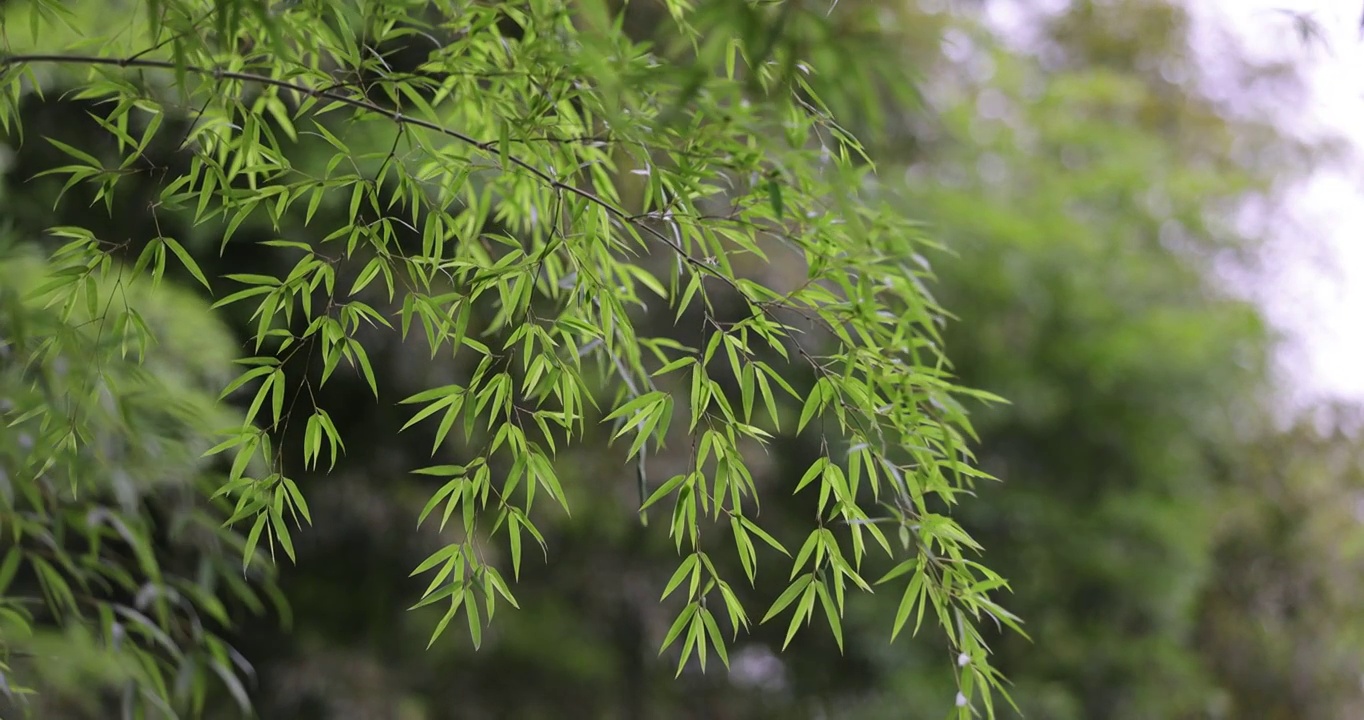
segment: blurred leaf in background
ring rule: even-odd
[[[204,302],[191,293],[128,276],[108,282],[88,273],[70,302],[55,302],[51,289],[63,283],[62,275],[33,253],[7,242],[0,255],[0,408],[6,426],[0,438],[0,617],[3,628],[3,689],[0,710],[7,717],[103,717],[112,708],[164,708],[186,713],[203,711],[207,697],[220,695],[247,709],[251,664],[222,636],[232,623],[283,609],[269,564],[260,560],[242,572],[243,536],[221,527],[226,509],[214,499],[223,471],[202,457],[218,429],[233,422],[233,413],[216,403],[216,392],[231,374],[232,340]],[[72,231],[73,246],[89,239]]]

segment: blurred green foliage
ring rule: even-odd
[[[1218,263],[1252,259],[1268,237],[1236,220],[1236,209],[1246,203],[1271,204],[1333,146],[1303,144],[1259,116],[1235,117],[1202,95],[1188,18],[1176,3],[1077,2],[1041,33],[1051,49],[1034,62],[1002,49],[985,34],[962,31],[977,46],[971,61],[989,68],[948,88],[939,147],[914,164],[906,197],[911,211],[929,222],[954,257],[934,265],[942,279],[939,300],[957,316],[948,333],[949,351],[964,381],[1010,398],[1011,406],[976,410],[983,467],[1003,482],[982,490],[983,502],[966,508],[967,523],[1015,588],[1014,605],[1028,621],[1034,643],[1002,636],[996,649],[1026,717],[1047,719],[1257,717],[1351,717],[1360,690],[1338,680],[1351,672],[1324,661],[1292,673],[1299,694],[1260,700],[1268,687],[1253,676],[1278,676],[1305,661],[1303,649],[1324,643],[1347,657],[1358,652],[1332,639],[1357,632],[1361,614],[1338,604],[1322,626],[1278,627],[1272,649],[1261,635],[1262,617],[1246,594],[1275,594],[1295,580],[1259,573],[1254,566],[1276,555],[1273,525],[1231,520],[1253,506],[1289,522],[1302,543],[1320,523],[1334,527],[1335,542],[1358,542],[1360,527],[1305,504],[1287,514],[1268,487],[1327,487],[1344,498],[1357,491],[1358,468],[1314,463],[1317,442],[1301,428],[1282,435],[1271,429],[1285,417],[1270,369],[1275,339],[1258,308],[1228,291]],[[1317,535],[1309,576],[1337,566],[1347,577],[1360,567]],[[1290,84],[1283,68],[1232,57],[1241,76],[1269,75]],[[1300,479],[1286,481],[1263,462],[1312,465]],[[1332,440],[1338,454],[1359,441],[1343,434]],[[1315,563],[1324,552],[1337,562]]]
[[[284,609],[268,564],[259,561],[245,574],[240,561],[244,538],[222,527],[224,508],[212,499],[222,481],[222,471],[201,458],[217,428],[233,423],[233,412],[217,403],[217,391],[229,376],[234,342],[204,301],[191,292],[130,277],[111,282],[89,281],[68,303],[56,302],[49,290],[64,274],[32,251],[8,241],[0,254],[0,412],[5,424],[0,440],[0,629],[4,638],[2,714],[7,717],[105,717],[111,708],[154,707],[144,689],[165,686],[182,711],[202,707],[219,677],[242,708],[250,701],[237,677],[250,666],[223,638],[224,631],[247,614]]]

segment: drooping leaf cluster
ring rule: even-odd
[[[640,518],[672,537],[681,560],[661,593],[679,609],[661,644],[680,647],[677,668],[715,656],[727,663],[728,639],[757,621],[783,619],[786,643],[819,613],[840,643],[847,591],[884,583],[901,598],[890,634],[930,619],[946,633],[959,679],[959,713],[992,712],[1000,683],[979,630],[981,622],[1018,625],[991,597],[1007,583],[973,558],[980,548],[949,514],[980,474],[967,448],[971,433],[941,349],[941,311],[925,288],[924,241],[913,223],[879,201],[871,162],[818,97],[819,66],[799,60],[772,62],[773,32],[727,32],[710,19],[722,3],[664,2],[671,25],[665,42],[632,40],[619,10],[601,2],[296,2],[149,0],[133,15],[96,2],[80,8],[39,0],[6,32],[1,123],[25,142],[46,142],[68,158],[39,177],[112,210],[128,177],[164,178],[147,207],[158,236],[133,248],[69,228],[63,256],[92,269],[97,283],[177,272],[213,294],[218,311],[249,318],[255,333],[222,397],[241,402],[245,417],[207,451],[230,467],[217,492],[233,505],[226,525],[242,528],[247,566],[258,551],[294,558],[296,534],[312,522],[308,502],[285,467],[288,453],[312,470],[342,463],[347,441],[316,397],[341,372],[361,377],[375,397],[411,408],[407,429],[430,429],[432,464],[412,470],[444,481],[414,522],[436,524],[448,542],[412,571],[430,578],[416,605],[443,607],[431,643],[458,617],[476,646],[496,609],[517,603],[512,589],[528,548],[548,552],[535,518],[550,506],[571,513],[555,454],[604,422],[636,470]],[[801,544],[787,548],[762,527],[751,459],[781,432],[814,439],[819,458],[780,490],[809,496],[812,526]],[[226,249],[246,227],[273,229],[266,246],[293,254],[293,265],[278,274],[205,275],[188,240],[161,234],[159,218],[175,215]],[[16,124],[20,105],[55,75],[75,99],[96,102],[95,122],[109,135],[103,156]],[[375,342],[423,343],[433,358],[469,366],[468,377],[391,399],[369,357]],[[789,587],[755,618],[712,559],[735,552],[750,584],[762,564],[789,567]],[[169,139],[184,159],[181,167],[152,166],[142,151]],[[895,558],[884,578],[863,576],[868,550]],[[781,21],[783,11],[744,4],[754,22]],[[687,446],[681,466],[657,458],[663,446]],[[76,293],[81,276],[60,274],[54,293]],[[347,221],[321,227],[324,206]],[[783,397],[797,401],[798,416],[779,411]],[[679,331],[650,336],[663,317]],[[801,268],[798,283],[771,268]]]

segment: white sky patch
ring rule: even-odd
[[[1295,192],[1287,208],[1290,213],[1268,252],[1266,286],[1256,295],[1288,341],[1280,358],[1295,401],[1332,400],[1364,401],[1364,181],[1357,154],[1319,171]],[[1359,31],[1364,0],[1202,0],[1188,3],[1200,19],[1234,32],[1251,52],[1300,62],[1310,87],[1307,102],[1282,115],[1293,130],[1308,133],[1327,131],[1344,137],[1356,153],[1364,146],[1364,42]],[[1280,11],[1294,11],[1308,18],[1321,36],[1304,44],[1291,15]]]
[[[1308,137],[1324,132],[1344,138],[1355,153],[1324,168],[1291,192],[1288,200],[1271,219],[1273,239],[1264,258],[1264,273],[1242,289],[1264,307],[1267,317],[1284,337],[1279,358],[1280,375],[1291,403],[1300,408],[1318,401],[1340,400],[1364,402],[1364,163],[1364,37],[1360,36],[1364,0],[1184,0],[1195,20],[1193,50],[1206,52],[1202,70],[1215,93],[1217,84],[1236,83],[1235,77],[1218,77],[1217,58],[1224,41],[1230,38],[1255,60],[1291,60],[1304,70],[1308,98],[1264,98],[1255,110],[1272,112],[1286,130]],[[994,0],[986,5],[986,20],[1020,50],[1033,44],[1038,15],[1062,11],[1068,0]],[[1319,35],[1305,43],[1292,12],[1309,18]],[[950,0],[920,0],[925,7],[956,5]]]

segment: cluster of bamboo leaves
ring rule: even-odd
[[[244,528],[244,563],[262,551],[294,558],[294,535],[311,522],[307,501],[285,469],[286,453],[300,453],[309,468],[331,468],[345,454],[346,440],[313,396],[337,373],[358,373],[377,397],[411,407],[409,427],[431,432],[433,464],[413,471],[446,480],[415,521],[438,524],[450,542],[413,570],[430,578],[416,605],[445,607],[431,643],[459,617],[476,645],[497,608],[517,604],[513,588],[528,548],[549,555],[533,517],[547,504],[572,512],[554,460],[561,447],[584,439],[589,425],[608,423],[639,485],[640,514],[674,539],[681,561],[660,594],[680,607],[662,647],[678,647],[677,667],[726,655],[729,640],[757,620],[786,623],[786,642],[819,615],[838,639],[849,590],[895,592],[903,597],[890,634],[932,618],[946,634],[960,679],[959,713],[992,712],[1001,679],[991,666],[981,627],[1016,621],[989,596],[1007,583],[973,558],[979,547],[948,514],[979,474],[967,448],[971,432],[939,344],[943,312],[928,294],[919,229],[878,197],[871,161],[820,101],[811,82],[820,68],[774,56],[769,36],[732,32],[685,0],[667,0],[668,41],[641,43],[625,34],[619,10],[601,2],[504,2],[147,0],[133,24],[115,31],[52,0],[37,0],[25,28],[7,27],[0,122],[30,142],[50,142],[70,159],[47,172],[71,187],[89,184],[107,204],[169,118],[193,121],[180,143],[189,171],[169,178],[149,212],[190,212],[196,224],[218,228],[225,248],[243,223],[303,212],[314,238],[280,237],[266,243],[293,253],[296,263],[279,274],[206,277],[180,239],[158,236],[136,257],[121,257],[115,244],[71,227],[48,297],[78,308],[88,282],[157,280],[173,261],[216,295],[215,309],[246,309],[256,331],[222,397],[245,405],[245,416],[207,454],[227,458],[228,476],[213,493],[232,505],[226,525]],[[822,455],[800,478],[781,478],[778,487],[810,499],[809,537],[786,548],[762,526],[751,455],[783,432],[816,438]],[[99,124],[117,141],[118,156],[100,157],[15,125],[18,105],[51,72],[67,73],[78,98],[100,101]],[[366,348],[381,332],[472,363],[467,380],[389,399]],[[740,603],[732,583],[753,581],[761,565],[789,573],[789,588],[756,615]],[[660,316],[691,326],[697,345],[639,332]],[[684,470],[654,478],[654,453],[675,445],[689,446]],[[382,47],[419,47],[426,58],[414,69],[395,70]],[[883,552],[899,563],[882,578],[863,576],[868,552]],[[711,558],[737,552],[746,578],[722,577]],[[300,161],[288,149],[304,142],[330,148],[323,163]],[[58,26],[85,38],[60,49],[41,43]],[[321,207],[343,208],[344,224],[319,228],[313,221]],[[505,543],[511,568],[486,560],[488,543]],[[474,458],[459,465],[440,460],[453,442]],[[379,153],[354,139],[378,133],[390,139]],[[125,332],[138,322],[113,306],[89,311],[122,316]],[[301,446],[281,445],[286,430],[302,426]]]

